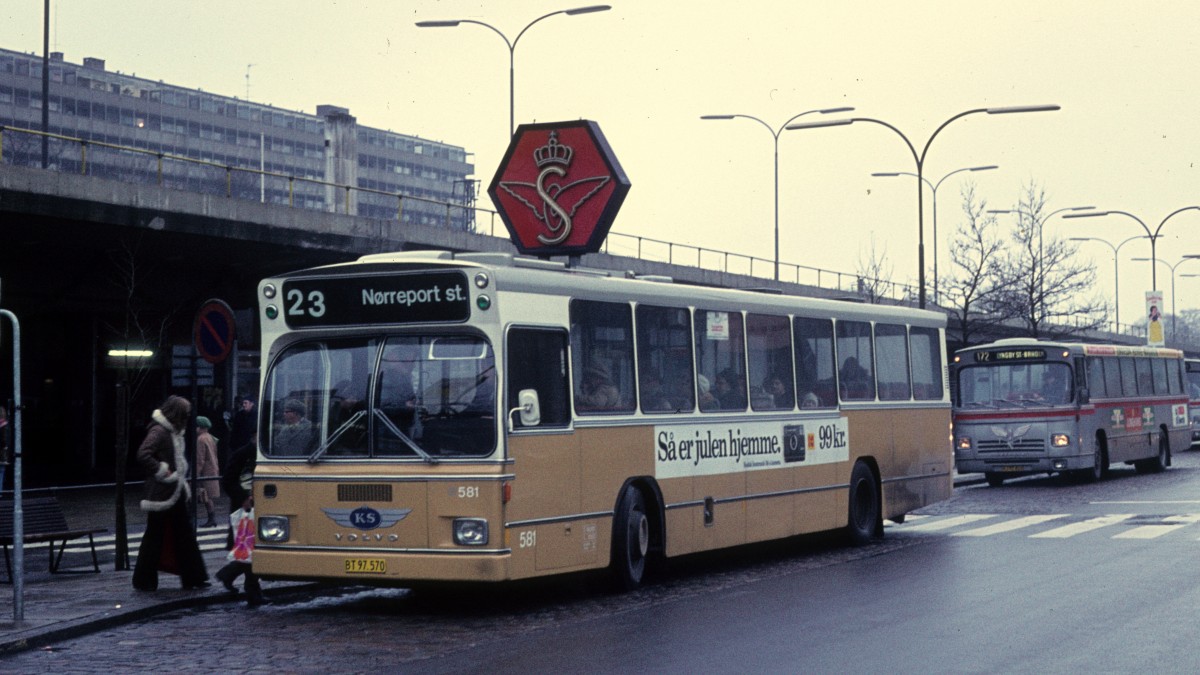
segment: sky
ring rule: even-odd
[[[933,237],[930,193],[926,192],[925,237],[929,287],[936,243],[940,277],[950,273],[949,243],[962,214],[960,188],[969,179],[990,208],[1013,208],[1031,180],[1046,191],[1046,211],[1084,205],[1130,212],[1154,231],[1170,212],[1200,202],[1200,94],[1195,71],[1200,61],[1200,4],[1185,1],[1043,0],[938,0],[813,2],[809,0],[611,0],[611,11],[550,17],[532,26],[516,43],[514,104],[517,123],[588,119],[597,121],[633,185],[611,231],[770,259],[774,258],[774,131],[799,112],[852,105],[854,116],[881,120],[899,130],[920,152],[943,122],[968,109],[1057,103],[1061,111],[1010,115],[969,115],[942,128],[930,144],[922,173],[933,182],[962,167],[996,164],[998,171],[954,174],[937,193],[938,233]],[[479,25],[418,29],[421,20],[468,19],[489,23],[511,40],[542,14],[589,4],[589,0],[275,0],[198,2],[51,0],[51,48],[77,64],[85,57],[105,58],[108,69],[307,112],[324,103],[347,107],[361,124],[459,145],[473,154],[477,178],[486,189],[509,142],[508,49],[499,35]],[[878,124],[784,131],[778,136],[780,260],[854,274],[877,252],[897,282],[916,282],[918,225],[915,178],[875,178],[872,172],[917,170],[902,136]],[[1200,253],[1200,211],[1187,211],[1165,222],[1158,243],[1158,285],[1171,306],[1171,269],[1185,254]],[[0,47],[42,53],[42,1],[8,0],[0,6]],[[1149,244],[1138,240],[1120,249],[1120,318],[1127,323],[1139,317],[1150,279]],[[1145,232],[1135,219],[1111,214],[1103,218],[1047,221],[1045,237],[1099,237],[1115,244]],[[1078,259],[1096,267],[1098,296],[1111,303],[1114,293],[1112,249],[1090,241],[1081,245]],[[1200,308],[1200,278],[1176,277],[1176,310]],[[705,121],[710,114],[741,114],[761,118],[771,129],[750,120]],[[1200,262],[1188,262],[1176,274],[1200,273]],[[837,118],[809,115],[798,122]]]

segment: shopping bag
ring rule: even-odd
[[[255,526],[253,509],[245,510],[239,508],[230,515],[230,522],[234,532],[233,547],[227,555],[227,560],[250,563],[255,541]]]

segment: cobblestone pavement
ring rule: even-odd
[[[789,543],[765,545],[751,554],[756,562],[744,567],[745,550],[706,557],[696,573],[689,562],[673,562],[668,580],[631,595],[596,593],[597,577],[551,580],[528,586],[477,589],[450,594],[267,582],[264,588],[275,603],[252,612],[216,584],[206,591],[184,591],[167,575],[156,593],[134,592],[129,571],[114,571],[111,534],[116,502],[111,488],[57,491],[71,527],[105,527],[110,540],[98,540],[102,572],[93,575],[86,544],[70,546],[62,567],[81,574],[48,574],[44,548],[27,547],[23,623],[13,621],[14,587],[0,585],[0,672],[36,672],[157,671],[182,667],[242,671],[255,669],[306,672],[360,671],[386,664],[428,664],[433,657],[563,620],[584,620],[598,613],[618,612],[720,585],[741,583],[760,574],[780,574],[809,565],[832,564],[849,556],[877,555],[894,546],[912,545],[886,541],[864,549],[846,549],[817,542],[816,548]],[[222,528],[201,528],[200,537],[210,575],[225,562]],[[132,556],[145,520],[137,505],[141,491],[136,488],[126,497]],[[337,654],[313,645],[338,645]]]

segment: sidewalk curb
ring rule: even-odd
[[[245,593],[231,594],[216,584],[216,592],[173,599],[135,610],[125,611],[114,610],[108,614],[64,622],[60,625],[31,636],[22,637],[0,643],[0,657],[43,647],[53,643],[80,637],[104,630],[129,624],[179,610],[233,602],[245,602]],[[300,582],[283,588],[264,590],[264,596],[274,599],[311,591],[324,585],[319,582]]]

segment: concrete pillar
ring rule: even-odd
[[[324,179],[335,186],[326,186],[326,202],[330,211],[344,214],[357,215],[358,190],[345,190],[346,185],[357,187],[357,151],[356,118],[350,114],[347,108],[329,105],[319,105],[316,114],[324,119],[325,155],[326,166]],[[349,198],[349,207],[345,202]]]

